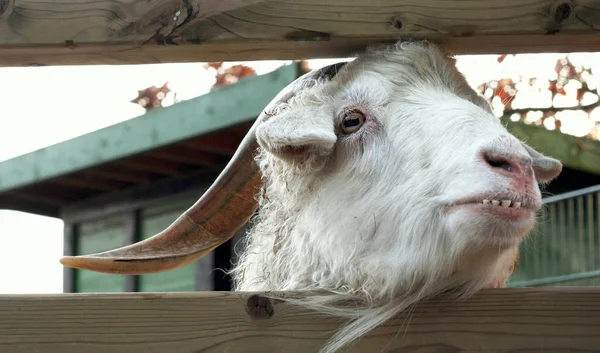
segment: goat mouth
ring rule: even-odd
[[[455,208],[457,207],[470,209],[479,213],[483,213],[492,216],[496,216],[505,219],[521,219],[530,217],[534,213],[538,211],[541,207],[541,203],[530,197],[501,197],[495,196],[493,197],[478,197],[466,199],[453,203],[450,208]]]

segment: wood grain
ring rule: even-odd
[[[149,0],[145,1],[123,0],[83,0],[75,2],[59,2],[51,0],[1,0],[0,5],[0,65],[115,64],[228,60],[284,59],[351,56],[368,44],[393,41],[397,39],[428,39],[440,43],[453,53],[490,53],[596,51],[600,49],[600,0],[481,0],[477,1],[419,0],[373,0],[368,2],[356,0],[263,0]]]
[[[247,353],[296,352],[316,352],[341,322],[286,304],[257,300],[249,293],[192,292],[188,293],[148,293],[0,296],[0,353],[72,353],[79,352],[102,353],[142,353],[243,352]],[[519,352],[588,352],[600,350],[600,287],[556,288],[487,290],[466,301],[457,302],[439,298],[422,304],[415,309],[409,319],[401,315],[359,341],[348,352]]]

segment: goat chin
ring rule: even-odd
[[[333,80],[318,83],[286,101],[284,109],[257,128],[257,138],[261,146],[255,158],[263,176],[263,186],[258,196],[259,210],[243,243],[238,262],[231,271],[237,291],[317,291],[308,297],[274,297],[349,321],[320,352],[332,353],[349,344],[374,328],[420,301],[445,292],[460,298],[469,297],[481,289],[503,287],[518,262],[518,246],[533,227],[541,199],[537,183],[548,181],[560,173],[561,163],[539,154],[510,135],[493,115],[486,101],[471,89],[450,60],[434,47],[420,43],[400,43],[394,46],[369,51],[344,67]],[[344,111],[356,112],[346,134],[340,132]],[[360,129],[352,128],[360,122]]]

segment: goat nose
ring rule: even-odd
[[[497,151],[491,151],[483,151],[483,158],[486,164],[493,170],[498,173],[509,176],[520,175],[524,174],[531,169],[532,161],[530,157],[521,154]]]

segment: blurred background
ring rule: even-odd
[[[235,259],[234,246],[243,232],[208,256],[186,267],[164,273],[140,276],[117,276],[63,268],[57,260],[64,254],[84,254],[111,249],[149,237],[164,229],[199,197],[224,167],[258,114],[281,89],[303,73],[347,58],[321,60],[96,66],[8,67],[0,69],[0,272],[0,293],[30,293],[231,290],[230,280],[220,269],[227,269]],[[522,247],[520,266],[511,281],[510,286],[579,285],[600,285],[600,115],[598,89],[600,82],[600,52],[563,54],[471,55],[457,57],[458,67],[472,87],[490,99],[496,115],[513,134],[547,155],[560,159],[565,167],[561,176],[543,191],[545,207],[538,227]]]

